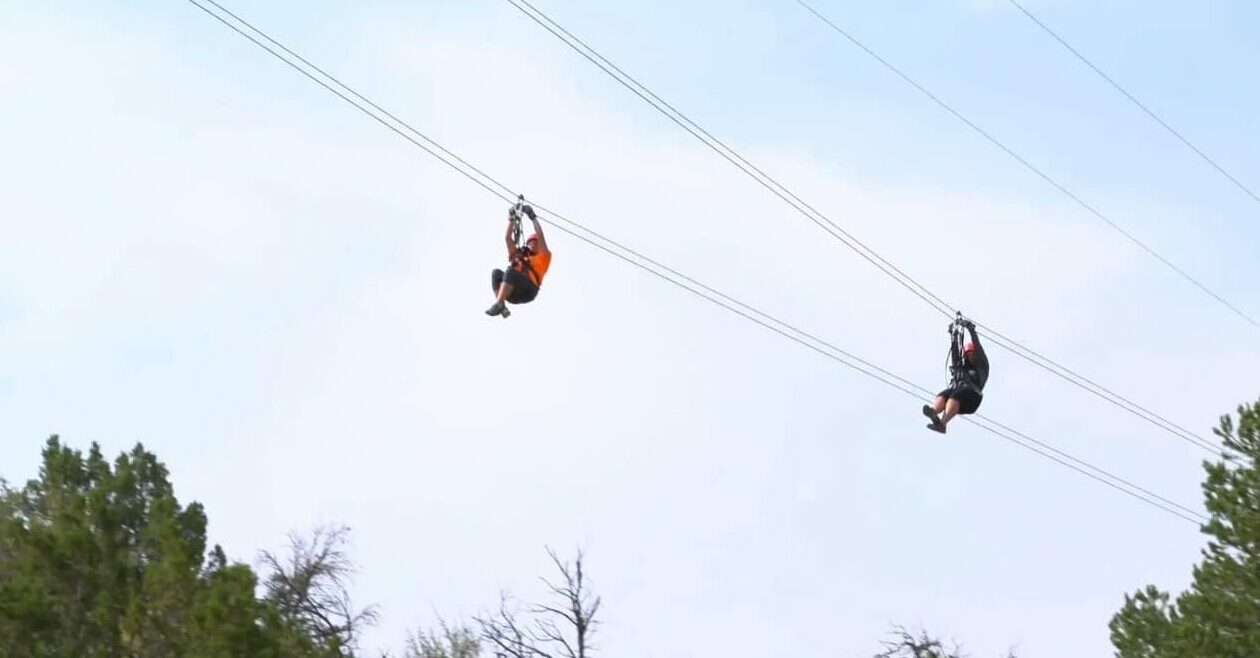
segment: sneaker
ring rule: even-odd
[[[922,408],[922,412],[927,418],[931,420],[933,424],[940,424],[940,419],[934,409],[929,405],[925,404]]]
[[[497,302],[484,312],[489,316],[505,315],[507,312],[506,305],[502,302]]]
[[[946,434],[946,426],[938,422],[934,422],[932,423],[927,423],[926,427],[931,430],[941,434]]]

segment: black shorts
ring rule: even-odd
[[[497,294],[505,278],[512,287],[512,292],[506,299],[507,303],[522,304],[533,301],[539,292],[539,288],[523,273],[514,269],[509,269],[506,273],[499,268],[492,271],[492,290]]]
[[[959,403],[959,415],[974,414],[980,406],[982,401],[982,392],[970,385],[962,385],[960,386],[952,386],[941,391],[938,396],[948,399],[956,399]]]

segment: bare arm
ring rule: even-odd
[[[539,248],[539,253],[549,253],[549,249],[547,244],[546,239],[539,221],[537,219],[531,218],[535,234],[538,236]]]
[[[536,215],[531,206],[527,205],[523,207],[523,211],[531,220],[534,232],[538,236],[539,248],[539,253],[549,253],[549,249],[540,222],[537,220]]]
[[[982,388],[987,382],[990,366],[984,349],[980,342],[978,335],[973,324],[968,324],[968,328],[972,342],[976,348],[976,353],[975,362],[979,380],[977,383]]]
[[[509,257],[509,261],[515,259],[517,254],[517,246],[513,238],[513,224],[511,215],[509,212],[509,219],[505,234],[505,241]]]
[[[966,327],[969,333],[972,343],[975,345],[976,349],[981,356],[985,356],[985,352],[977,333],[974,324],[969,323]]]

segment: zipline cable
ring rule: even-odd
[[[527,0],[506,0],[513,6],[615,80],[778,197],[794,209],[847,246],[944,316],[952,319],[956,307],[947,302],[857,239],[824,214],[802,200],[775,179],[743,157],[572,33]],[[1225,454],[1221,447],[1077,373],[1063,365],[1007,337],[992,327],[978,324],[994,337],[994,343],[1019,357],[1182,440],[1216,456]]]
[[[534,206],[552,216],[550,224],[565,233],[748,320],[916,399],[931,392],[870,362],[832,345],[672,269],[541,206]],[[1173,501],[991,419],[977,415],[971,422],[997,436],[1071,469],[1109,487],[1191,523],[1207,523],[1207,518],[1202,513]],[[419,140],[384,119],[232,23],[209,9],[198,0],[187,1],[378,122],[503,201],[511,203],[516,199],[509,188],[452,153],[418,130],[405,125]],[[309,63],[268,35],[213,0],[205,0],[265,39],[305,63]],[[314,69],[355,97],[364,98],[332,76],[310,64]],[[590,235],[615,247],[608,247],[582,233]],[[569,229],[558,221],[575,227]],[[663,271],[647,266],[647,262]]]
[[[1254,201],[1260,204],[1260,197],[1247,186],[1226,170],[1197,146],[1139,100],[1042,21],[1028,9],[1016,0],[1007,0],[1042,30],[1093,71],[1140,110],[1153,120]]]
[[[1260,323],[1142,241],[1078,195],[1023,157],[919,83],[896,67],[803,0],[791,0],[803,7],[846,39],[858,47],[891,71],[1008,155],[1097,218],[1104,222],[1131,242],[1256,328],[1260,330]]]

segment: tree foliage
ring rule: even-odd
[[[457,626],[453,627],[443,623],[439,632],[418,632],[410,638],[404,658],[480,658],[481,654],[480,636],[467,626]]]
[[[329,646],[272,602],[255,596],[260,581],[249,566],[229,563],[220,546],[207,550],[205,513],[199,503],[179,504],[164,465],[140,444],[110,464],[94,444],[86,455],[63,445],[55,435],[46,442],[38,476],[19,489],[4,485],[0,491],[0,655],[15,658],[308,658],[328,656]]]
[[[1124,598],[1126,603],[1110,622],[1111,639],[1118,658],[1254,658],[1260,655],[1260,402],[1238,408],[1238,421],[1224,415],[1215,433],[1224,442],[1227,458],[1205,464],[1206,476],[1202,486],[1210,519],[1201,529],[1209,538],[1200,563],[1194,567],[1191,587],[1173,600],[1169,594],[1152,585]]]

